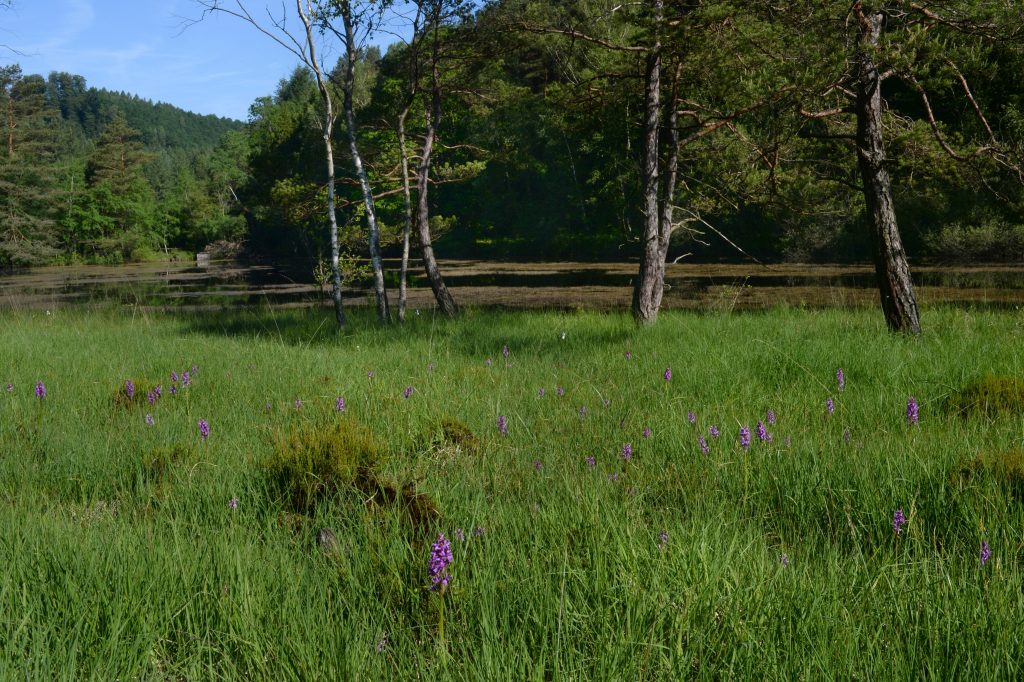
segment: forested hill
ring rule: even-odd
[[[0,109],[4,114],[0,123],[4,144],[0,173],[0,267],[56,262],[109,262],[170,256],[173,249],[192,251],[214,241],[239,239],[244,233],[246,223],[236,197],[243,179],[246,141],[242,122],[191,113],[167,104],[151,102],[132,95],[88,87],[84,77],[67,73],[25,74],[17,64],[0,66]]]
[[[196,114],[162,102],[153,102],[128,93],[88,87],[83,76],[61,72],[50,74],[47,80],[47,100],[59,109],[63,118],[80,129],[86,139],[97,140],[113,116],[113,112],[120,110],[129,126],[138,132],[145,147],[153,151],[175,149],[193,150],[214,147],[225,133],[243,127],[241,122],[215,116]]]

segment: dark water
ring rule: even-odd
[[[296,265],[243,265],[217,261],[204,269],[191,264],[146,264],[41,268],[0,275],[0,309],[11,309],[74,306],[137,306],[177,309],[268,306],[287,307],[322,305],[326,301],[308,268]],[[752,265],[680,264],[667,267],[665,303],[666,307],[715,309],[756,308],[784,303],[817,307],[867,305],[877,302],[874,273],[869,266],[795,265],[762,266]],[[461,304],[524,307],[628,307],[637,265],[630,263],[494,263],[478,261],[454,261],[441,263],[446,281]],[[959,267],[918,267],[913,272],[921,301],[1009,307],[1024,305],[1024,266],[1002,264]],[[411,279],[410,306],[429,308],[433,300],[420,270],[414,270]],[[357,305],[369,301],[366,287],[351,287],[344,292],[348,303]],[[386,263],[391,273],[397,271],[397,263]],[[395,287],[398,276],[389,274],[389,282]]]

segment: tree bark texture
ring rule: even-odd
[[[380,236],[371,186],[358,147],[357,132],[353,98],[355,63],[357,56],[353,23],[350,3],[346,2],[342,6],[342,17],[345,30],[346,62],[346,71],[343,89],[347,134],[354,168],[360,184],[365,208],[368,228],[368,244],[373,273],[374,289],[379,320],[384,323],[390,321],[389,303],[385,286],[380,246]]]
[[[919,314],[909,267],[900,236],[894,207],[890,176],[886,165],[882,120],[881,79],[874,57],[883,25],[884,15],[879,12],[866,12],[857,5],[861,29],[856,100],[858,166],[862,177],[863,189],[872,232],[875,265],[882,307],[888,327],[892,330],[916,335],[920,333]]]
[[[647,62],[644,71],[644,117],[643,158],[641,163],[640,176],[643,186],[643,204],[644,224],[642,249],[640,253],[640,269],[633,291],[633,317],[638,325],[653,325],[657,320],[657,310],[665,288],[665,258],[659,258],[660,244],[659,228],[661,215],[658,209],[658,129],[660,125],[660,98],[662,94],[662,45],[659,34],[664,0],[654,0],[654,43],[647,55]]]
[[[7,110],[8,121],[7,150],[9,159],[13,159],[15,154],[14,141],[14,133],[16,125],[16,122],[14,114],[14,98],[13,93],[8,97],[8,105]]]
[[[409,159],[406,144],[406,121],[419,89],[419,40],[421,33],[421,20],[423,9],[421,4],[417,2],[415,17],[412,24],[412,34],[408,48],[410,56],[409,88],[405,102],[397,120],[397,129],[402,177],[402,185],[404,205],[402,249],[399,284],[398,318],[401,323],[405,321],[407,306],[408,282],[408,273],[411,233],[414,222],[414,218],[409,171]]]
[[[404,208],[404,216],[402,250],[399,287],[398,317],[399,321],[404,322],[407,308],[407,286],[411,230],[413,222],[413,213],[409,175],[409,161],[406,146],[406,138],[405,123],[409,108],[407,106],[401,113],[398,119],[398,139],[402,173]]]
[[[667,103],[668,109],[667,125],[668,133],[667,158],[662,190],[658,236],[658,243],[655,296],[653,300],[655,315],[660,308],[663,296],[666,265],[671,236],[674,229],[674,198],[678,175],[678,165],[680,145],[680,134],[678,128],[678,92],[681,76],[682,64],[678,63],[674,72],[671,87],[671,94]]]
[[[340,268],[340,253],[336,212],[335,185],[335,173],[332,138],[333,126],[333,116],[332,107],[328,97],[326,117],[328,121],[324,129],[324,133],[328,180],[327,184],[328,196],[328,208],[331,250],[332,296],[337,324],[339,328],[344,328],[346,324],[342,296],[342,286]]]
[[[439,67],[437,57],[437,28],[435,24],[435,30],[432,64],[432,81],[430,106],[427,112],[426,132],[417,175],[417,192],[418,196],[416,224],[422,250],[423,264],[438,306],[443,313],[451,318],[459,313],[456,304],[444,282],[433,251],[429,223],[429,212],[428,193],[431,156],[441,116],[441,99]]]
[[[654,0],[655,22],[656,22],[654,44],[647,56],[645,72],[645,93],[643,153],[641,171],[643,195],[644,230],[638,277],[634,286],[632,313],[637,325],[650,325],[656,321],[664,284],[664,259],[659,257],[660,248],[659,173],[659,148],[661,68],[662,57],[659,30],[662,17],[663,0]]]

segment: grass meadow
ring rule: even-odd
[[[560,680],[1021,678],[1024,662],[1024,312],[926,308],[920,340],[890,335],[877,310],[775,310],[744,314],[663,313],[657,327],[638,331],[626,314],[470,311],[454,322],[419,315],[403,327],[379,328],[365,312],[354,312],[349,333],[336,335],[326,310],[193,315],[90,311],[3,313],[0,324],[0,679],[347,679]],[[427,564],[439,532],[452,543],[447,587],[433,590]],[[916,425],[906,415],[912,396],[920,409]],[[752,433],[749,449],[739,443],[742,426]],[[758,438],[759,420],[772,440]]]

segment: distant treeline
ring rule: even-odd
[[[0,266],[79,261],[110,262],[150,257],[176,249],[200,248],[212,240],[242,238],[246,224],[233,197],[234,186],[244,181],[245,141],[242,122],[190,113],[173,106],[87,86],[83,76],[54,72],[47,77],[23,74],[18,65],[0,66],[0,107],[3,111],[3,149],[0,153]]]
[[[239,242],[268,258],[298,257],[319,263],[328,251],[324,212],[325,175],[316,80],[300,68],[281,81],[276,91],[253,102],[247,124],[189,113],[122,94],[88,88],[80,75],[23,76],[15,66],[2,71],[5,153],[0,179],[0,263],[137,258],[169,249],[195,250],[217,240]],[[537,259],[637,257],[643,230],[642,149],[643,60],[603,44],[566,38],[588,15],[603,17],[595,1],[558,3],[503,0],[488,5],[449,30],[442,122],[432,164],[431,217],[438,255]],[[848,261],[872,258],[851,122],[799,115],[795,99],[768,96],[774,83],[801,82],[781,70],[793,63],[725,53],[709,36],[734,30],[744,11],[734,8],[730,17],[709,16],[706,39],[675,46],[682,76],[681,111],[688,132],[721,119],[721,130],[683,146],[675,195],[677,229],[669,258],[718,259],[742,258],[737,247],[762,260]],[[1010,41],[959,56],[972,99],[967,99],[955,73],[920,83],[921,93],[897,78],[884,83],[887,164],[904,244],[912,259],[1024,259],[1024,190],[1007,166],[1024,150],[1024,60],[1018,45]],[[396,120],[408,97],[409,47],[399,44],[385,51],[364,49],[357,64],[355,97],[360,143],[378,205],[385,248],[394,256],[404,216]],[[366,255],[364,213],[341,119],[334,131],[342,241],[353,256]],[[984,129],[969,101],[974,102],[1000,140],[1002,159],[970,151]],[[427,108],[419,98],[405,120],[409,130],[422,131]],[[728,115],[734,101],[759,103],[742,116]],[[646,29],[615,25],[621,36],[643,36]],[[788,46],[779,32],[763,36],[762,44]],[[420,140],[414,131],[407,143],[413,165]],[[346,65],[339,61],[331,73],[336,86]],[[756,30],[771,31],[772,21],[760,22]],[[965,158],[958,161],[937,140]]]

